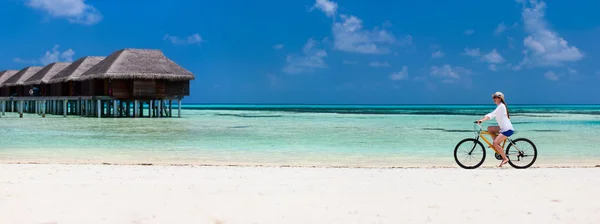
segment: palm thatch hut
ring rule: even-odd
[[[51,86],[52,96],[81,96],[81,83],[79,79],[82,74],[87,71],[100,62],[105,59],[105,57],[93,56],[87,56],[78,59],[61,71],[48,81]]]
[[[0,96],[9,96],[9,87],[3,87],[3,83],[14,75],[19,71],[17,70],[3,70],[5,71],[0,71]]]
[[[23,85],[29,88],[39,88],[39,96],[51,96],[50,86],[47,85],[48,81],[61,71],[72,63],[58,62],[53,63],[49,64],[33,75],[28,79],[24,81]],[[38,95],[37,93],[34,95]]]
[[[6,80],[2,85],[4,87],[9,87],[9,95],[12,96],[28,96],[29,94],[29,90],[24,88],[23,83],[28,79],[36,73],[40,71],[43,67],[39,66],[31,66],[22,69],[15,74],[11,77]]]
[[[52,114],[73,114],[85,116],[138,117],[144,117],[144,111],[148,111],[148,117],[172,117],[172,101],[176,100],[178,104],[178,117],[181,117],[181,99],[189,94],[190,81],[195,79],[194,74],[167,58],[160,50],[127,48],[112,53],[107,57],[83,57],[72,63],[66,63],[56,62],[43,67],[39,66],[26,67],[18,71],[3,71],[0,75],[0,103],[14,102],[19,104],[18,111],[22,117],[24,113],[34,112],[45,116],[46,111]],[[34,90],[40,89],[39,94]]]
[[[160,50],[142,49],[133,49],[127,48],[115,52],[80,76],[80,81],[83,81],[83,94],[93,96],[110,96],[115,98],[124,100],[137,99],[163,99],[167,97],[179,98],[189,95],[189,81],[195,79],[194,75],[190,72],[167,58]]]

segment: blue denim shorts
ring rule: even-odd
[[[501,132],[501,134],[503,134],[505,136],[509,137],[514,134],[513,130],[508,130],[504,132]]]

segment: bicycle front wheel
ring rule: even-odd
[[[482,165],[486,157],[486,153],[483,146],[481,142],[475,139],[464,139],[456,145],[454,152],[454,157],[457,164],[461,167],[465,169],[473,169],[477,168]]]
[[[508,146],[506,150],[506,154],[509,159],[509,164],[513,167],[519,169],[524,169],[529,167],[533,165],[537,158],[537,151],[536,147],[533,142],[528,139],[524,138],[520,138],[513,141]]]

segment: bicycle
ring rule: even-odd
[[[492,135],[487,131],[482,131],[483,127],[478,122],[474,122],[479,128],[475,127],[477,138],[467,138],[460,141],[456,146],[454,152],[454,157],[457,164],[464,169],[475,169],[482,165],[486,157],[486,151],[483,145],[479,139],[483,139],[486,144],[495,151],[495,158],[499,160],[503,159],[491,142],[486,139],[484,135]],[[513,140],[508,138],[501,144],[501,148],[504,149],[507,141],[510,143],[506,149],[506,155],[509,160],[509,164],[513,167],[519,169],[526,169],[533,165],[537,158],[537,149],[534,143],[530,140],[526,138],[518,138]],[[458,155],[459,151],[466,153],[467,157],[476,157],[476,164],[472,165],[466,165],[465,161],[460,161]],[[526,162],[523,166],[519,164],[526,158],[532,158],[530,162]],[[481,157],[479,160],[479,156],[475,156],[481,152]],[[532,155],[528,152],[532,150]]]

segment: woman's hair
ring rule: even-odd
[[[510,116],[507,104],[506,103],[501,97],[500,99],[501,101],[505,106],[507,114],[507,116],[510,120]]]

